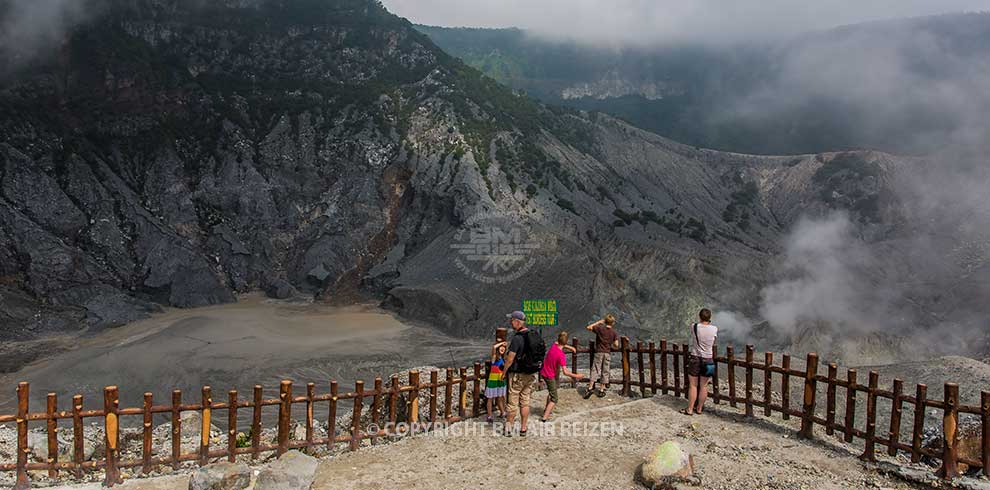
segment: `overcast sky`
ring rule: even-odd
[[[600,42],[604,41],[643,44],[671,41],[732,41],[737,39],[759,37],[769,34],[783,35],[878,19],[919,16],[954,12],[990,10],[990,0],[675,0],[383,0],[383,4],[393,12],[417,23],[446,26],[489,27],[519,27],[553,37]]]

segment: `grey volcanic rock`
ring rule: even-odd
[[[423,322],[438,327],[456,335],[466,335],[472,333],[450,328],[462,325],[468,325],[477,320],[477,309],[473,305],[472,299],[457,291],[440,284],[421,287],[397,287],[389,290],[389,299],[385,302],[386,306],[395,310],[405,317]]]
[[[261,288],[277,298],[303,294],[340,304],[378,299],[402,315],[459,335],[488,335],[523,299],[558,299],[562,328],[576,330],[605,312],[617,312],[622,333],[643,338],[682,333],[680,325],[705,303],[753,312],[784,234],[803,215],[845,209],[869,236],[885,240],[898,220],[896,176],[923,162],[871,152],[770,157],[724,153],[678,144],[606,116],[544,106],[501,87],[442,52],[424,36],[371,0],[330,0],[326,2],[187,2],[176,0],[113,1],[68,36],[64,56],[40,59],[0,79],[0,336],[19,342],[20,358],[29,359],[39,338],[126,323],[155,311],[158,305],[189,307],[233,301],[236,293]],[[466,265],[462,246],[486,241],[484,219],[500,215],[529,247],[508,271],[491,252]]]
[[[268,284],[265,289],[266,294],[270,297],[278,299],[289,299],[299,294],[293,285],[284,279],[275,279]]]
[[[292,450],[284,454],[275,461],[260,471],[254,486],[255,490],[291,490],[308,489],[312,483],[319,461],[313,457],[296,450]]]
[[[189,490],[238,490],[247,488],[251,482],[252,470],[244,463],[234,463],[222,462],[208,465],[198,469],[190,476],[189,485]]]

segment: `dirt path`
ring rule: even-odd
[[[538,421],[531,425],[529,437],[503,437],[481,422],[442,434],[422,435],[340,456],[320,464],[313,490],[384,487],[400,489],[527,488],[623,489],[638,488],[633,479],[636,467],[651,450],[664,441],[675,440],[695,456],[696,468],[705,489],[769,488],[778,489],[916,488],[906,483],[887,477],[860,463],[852,449],[828,443],[795,440],[793,429],[759,421],[737,421],[738,415],[720,407],[718,415],[685,416],[677,413],[683,402],[666,396],[630,401],[614,394],[605,399],[583,400],[573,388],[560,391],[562,405],[552,424],[554,433],[537,434]],[[534,396],[533,407],[543,407],[545,393]]]
[[[355,379],[370,379],[383,372],[397,372],[407,365],[463,365],[484,355],[486,344],[473,339],[455,339],[440,332],[402,322],[392,314],[372,306],[333,307],[325,304],[274,300],[255,294],[242,295],[237,303],[182,310],[171,309],[162,314],[77,341],[77,347],[32,364],[15,373],[0,375],[0,413],[16,412],[15,386],[21,381],[31,382],[31,407],[43,409],[47,392],[57,393],[64,410],[74,394],[84,394],[85,409],[102,409],[102,389],[112,384],[120,387],[121,407],[140,407],[144,391],[152,392],[157,400],[168,400],[173,389],[181,389],[195,398],[203,385],[211,385],[215,393],[225,393],[232,388],[248,394],[255,384],[262,384],[271,396],[276,396],[280,380],[287,379],[303,382],[337,379],[346,390]]]

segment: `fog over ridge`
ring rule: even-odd
[[[851,0],[824,0],[820,2],[795,2],[787,0],[746,0],[730,2],[715,0],[621,0],[605,3],[595,0],[503,0],[496,2],[477,0],[384,0],[383,4],[391,11],[418,23],[454,27],[517,27],[548,38],[597,44],[634,45],[646,46],[674,42],[701,43],[721,43],[781,36],[876,20],[990,9],[985,1],[973,0],[878,0],[867,2]]]

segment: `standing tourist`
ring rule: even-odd
[[[525,436],[527,432],[527,426],[530,410],[530,398],[536,382],[536,377],[541,368],[542,361],[546,353],[546,346],[539,332],[528,329],[525,322],[526,316],[522,311],[516,311],[508,315],[514,334],[510,342],[505,364],[508,375],[508,414],[506,418],[505,435],[511,436],[514,428],[515,417],[517,409],[520,415],[521,428],[519,432],[520,436]]]
[[[550,346],[544,359],[540,375],[546,384],[548,392],[547,400],[541,421],[546,423],[558,401],[558,380],[561,373],[577,381],[584,379],[584,375],[569,371],[566,364],[566,356],[565,351],[576,352],[575,347],[567,345],[568,337],[568,332],[560,332],[555,343]]]
[[[702,309],[699,313],[699,323],[693,324],[691,333],[692,345],[688,361],[687,373],[689,381],[688,406],[680,412],[686,415],[701,414],[707,398],[707,386],[709,379],[713,376],[715,368],[713,357],[713,348],[716,339],[718,328],[710,323],[712,314],[709,309]]]
[[[505,355],[507,348],[507,342],[503,341],[497,343],[492,346],[490,371],[486,383],[484,394],[487,406],[487,420],[489,423],[493,422],[493,404],[497,404],[498,409],[502,417],[506,416],[505,398],[507,392],[505,374],[504,376]]]
[[[615,317],[608,313],[604,318],[587,326],[586,329],[595,333],[595,349],[589,386],[583,398],[588,399],[594,391],[596,384],[599,386],[598,393],[599,398],[606,396],[609,381],[611,358],[611,349],[619,347],[619,337],[614,327],[615,323]]]

